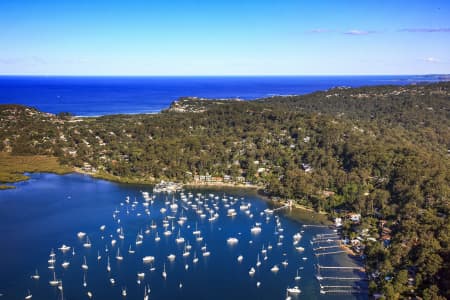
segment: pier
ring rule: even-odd
[[[342,277],[324,276],[319,276],[315,277],[320,281],[323,280],[353,280],[357,281],[366,280],[368,279],[361,277]]]
[[[320,269],[343,269],[354,270],[358,270],[362,272],[365,272],[365,269],[363,267],[355,266],[323,266],[319,264],[317,264],[317,267]]]
[[[320,246],[316,248],[313,248],[314,251],[318,251],[323,250],[334,248],[340,248],[340,246],[338,245],[333,245],[331,246]]]
[[[346,253],[347,252],[342,250],[340,251],[327,252],[323,253],[315,253],[314,255],[316,256],[329,255],[342,253]]]

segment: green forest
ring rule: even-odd
[[[275,97],[248,101],[183,98],[173,103],[171,107],[157,114],[122,115],[82,118],[72,117],[70,113],[48,114],[29,107],[14,105],[0,105],[0,151],[18,155],[48,155],[57,157],[61,164],[82,169],[96,176],[130,182],[154,182],[165,179],[189,183],[197,176],[227,177],[256,185],[269,195],[294,200],[298,203],[327,213],[331,216],[344,216],[349,212],[361,213],[362,221],[358,224],[345,223],[344,229],[354,235],[366,228],[376,240],[365,243],[366,269],[369,276],[371,293],[380,293],[387,299],[398,299],[418,297],[425,299],[450,299],[450,227],[449,216],[450,164],[450,83],[443,82],[423,85],[337,88],[301,96]],[[389,240],[380,238],[389,230]]]

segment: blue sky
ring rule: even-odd
[[[124,0],[118,1],[72,0],[0,0],[0,74],[81,75],[302,75],[341,74],[411,74],[450,73],[450,1],[394,1],[281,0]]]

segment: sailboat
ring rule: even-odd
[[[192,234],[196,235],[200,235],[201,234],[200,230],[198,230],[197,226],[198,228],[198,224],[196,221],[196,228],[195,226],[196,230],[192,232],[194,233]]]
[[[86,256],[84,256],[83,261],[83,262],[82,266],[81,266],[83,270],[87,270],[88,268],[87,261],[86,260]]]
[[[109,255],[107,258],[107,271],[110,272],[111,271],[110,260]]]
[[[297,281],[301,279],[300,275],[299,277],[299,272],[297,271],[299,271],[297,268],[296,277],[294,279]]]
[[[121,256],[119,247],[117,250],[117,252],[116,259],[120,261],[124,260],[123,259],[123,256]]]
[[[70,263],[71,262],[65,261],[61,264],[62,267],[66,269],[67,268],[69,267]]]
[[[165,280],[167,277],[167,275],[165,267],[165,263],[164,263],[162,275]]]
[[[147,287],[145,287],[144,290],[144,300],[149,300],[149,295],[147,291]]]
[[[203,252],[202,256],[203,255],[205,257],[210,256],[210,252],[208,250],[207,252],[206,242],[205,245],[201,248]]]
[[[178,244],[183,243],[185,242],[183,241],[185,241],[183,237],[180,236],[180,230],[179,228],[177,239],[176,237],[176,241]]]
[[[59,282],[56,278],[56,275],[54,271],[53,274],[53,279],[49,281],[50,286],[57,286]]]
[[[40,278],[40,274],[39,276],[38,271],[36,268],[35,272],[36,273],[32,275],[31,278],[35,280],[39,280]]]
[[[88,236],[86,236],[86,240],[84,244],[82,245],[86,248],[91,248],[91,242]]]

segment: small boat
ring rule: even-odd
[[[167,277],[167,275],[165,267],[165,263],[164,263],[162,275],[162,276],[165,280]]]
[[[282,262],[282,265],[285,267],[289,266],[288,265],[288,261],[286,260]]]
[[[180,236],[180,231],[179,229],[178,235],[176,239],[176,243],[181,244],[179,243],[184,243],[185,241],[185,239],[184,238]]]
[[[38,271],[36,268],[35,272],[36,273],[32,275],[31,278],[35,280],[39,280],[40,278],[40,274],[39,276]]]
[[[149,295],[150,291],[149,291],[150,289],[146,287],[145,289],[144,287],[144,300],[149,300]]]
[[[238,243],[238,239],[234,237],[231,237],[227,239],[227,243],[230,245],[234,245]]]
[[[81,266],[83,270],[88,270],[88,264],[87,266],[86,256],[84,256],[83,261],[83,262],[82,266]]]
[[[123,259],[123,257],[120,253],[120,252],[118,247],[117,252],[116,259],[120,261],[124,260]]]
[[[86,240],[84,244],[82,245],[86,248],[91,248],[91,244],[92,245],[88,236],[86,236]]]
[[[32,299],[32,295],[29,289],[28,292],[26,296],[25,295],[25,299]]]
[[[146,256],[142,258],[144,264],[145,263],[152,263],[155,259],[155,257],[153,256]]]
[[[86,235],[86,233],[84,232],[78,232],[77,235],[78,238],[81,239],[85,237]]]
[[[101,225],[100,228],[101,231],[104,231],[106,227],[106,225]]]
[[[271,269],[271,270],[273,273],[277,273],[279,270],[279,269],[278,265],[274,265]]]
[[[256,265],[258,268],[261,264],[261,260],[260,262],[259,254],[257,256],[257,260]]]
[[[86,275],[84,272],[83,277],[83,287],[87,287]]]
[[[252,267],[249,271],[249,275],[252,276],[255,274],[256,270]]]
[[[193,231],[193,235],[200,235],[201,233],[200,229],[199,231],[197,227],[199,226],[198,225],[196,221],[196,229],[197,230]]]
[[[198,259],[195,251],[194,254],[193,263],[196,264],[197,263],[199,259]]]
[[[58,248],[58,249],[64,253],[70,250],[71,248],[71,247],[64,244],[62,246]]]
[[[70,264],[68,261],[64,261],[61,265],[64,269],[68,268]]]
[[[296,277],[294,279],[297,281],[301,279],[301,277],[299,275],[298,268],[297,270]]]
[[[261,227],[257,226],[253,226],[251,229],[251,233],[254,234],[259,234],[261,231]]]
[[[211,256],[209,255],[212,254],[208,251],[205,252],[204,251],[202,255],[205,257]]]
[[[110,260],[108,255],[107,260],[107,271],[110,272],[111,271]]]
[[[92,299],[93,295],[92,292],[88,291],[87,294],[88,298],[91,299]]]
[[[56,286],[60,283],[59,282],[56,278],[56,275],[54,271],[53,273],[53,279],[49,281],[50,286]]]
[[[243,260],[243,256],[241,255],[239,255],[237,259],[238,262],[242,262]]]
[[[173,262],[175,260],[176,256],[173,254],[169,254],[171,255],[167,255],[169,256],[167,257],[170,262]]]
[[[256,285],[258,288],[261,284],[261,282],[258,281]]]
[[[305,262],[308,258],[306,257],[302,257],[302,258]]]
[[[301,291],[298,286],[294,286],[293,288],[287,288],[287,292],[290,294],[297,295],[301,293]]]
[[[144,279],[145,277],[145,273],[143,272],[139,272],[141,273],[137,273],[137,277],[140,279]]]
[[[126,288],[122,288],[122,296],[125,297],[127,296],[127,292]]]
[[[114,278],[110,278],[110,282],[113,286],[115,283],[115,282]]]
[[[159,242],[160,241],[160,237],[159,237],[157,232],[156,231],[155,242]]]
[[[101,258],[100,251],[98,250],[97,260],[101,260],[102,256]]]

